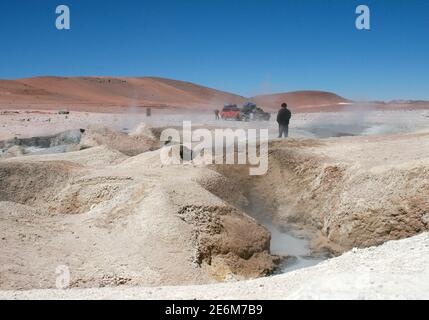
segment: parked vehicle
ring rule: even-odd
[[[223,109],[220,113],[220,115],[221,119],[226,120],[240,120],[240,110],[237,105],[233,104],[227,104],[229,105],[225,105]]]
[[[240,115],[240,120],[243,121],[269,121],[271,117],[270,113],[265,112],[255,104],[250,102],[244,104],[241,110]]]
[[[271,117],[270,113],[265,112],[259,107],[253,103],[249,102],[244,104],[242,108],[238,108],[238,106],[234,104],[226,104],[220,114],[221,119],[225,120],[248,121],[269,121]]]

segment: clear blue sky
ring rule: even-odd
[[[152,0],[31,0],[11,1],[0,1],[0,78],[7,79],[45,75],[71,76],[90,75],[131,76],[159,76],[189,81],[248,96],[262,93],[312,89],[332,91],[352,99],[393,99],[398,98],[429,99],[429,1],[425,0],[289,0]],[[355,7],[360,4],[367,4],[371,10],[372,31],[358,31],[355,27]],[[71,10],[71,31],[58,31],[55,27],[55,7],[60,4],[68,4]]]

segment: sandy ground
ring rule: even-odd
[[[367,110],[363,112],[298,114],[293,117],[290,141],[272,140],[270,146],[270,168],[266,176],[250,178],[246,167],[225,166],[195,167],[187,165],[161,165],[154,137],[144,130],[135,136],[99,128],[105,126],[129,132],[143,121],[150,127],[181,126],[183,120],[191,120],[196,127],[268,128],[272,139],[276,136],[276,122],[244,123],[214,120],[210,114],[155,115],[149,119],[140,114],[113,114],[72,113],[68,116],[36,113],[0,115],[0,135],[1,139],[20,138],[58,133],[68,129],[87,129],[83,138],[88,149],[52,155],[20,155],[0,160],[0,228],[2,233],[0,288],[9,290],[50,289],[42,291],[1,291],[1,298],[129,298],[374,298],[421,298],[427,296],[428,255],[429,205],[427,195],[429,191],[429,118],[426,111],[385,111]],[[293,228],[311,238],[314,252],[326,251],[339,255],[355,247],[365,248],[386,242],[421,235],[410,239],[390,242],[382,247],[350,252],[312,268],[299,270],[286,275],[245,282],[233,281],[261,276],[272,270],[278,258],[269,254],[269,233],[250,216],[264,215],[281,228]],[[86,290],[54,291],[58,265],[67,265],[72,273],[72,288],[95,288]],[[231,280],[234,283],[197,287],[166,287],[162,286],[204,284]]]
[[[176,300],[211,299],[225,300],[268,299],[429,299],[429,232],[409,239],[389,242],[381,246],[358,250],[353,250],[339,257],[310,268],[293,272],[287,274],[250,281],[204,286],[141,288],[117,288],[58,290],[0,291],[0,299],[172,299]]]
[[[193,126],[244,128],[264,128],[269,129],[271,139],[278,135],[277,125],[274,112],[270,122],[255,122],[245,123],[234,121],[215,121],[213,113],[202,113],[172,114],[154,111],[152,117],[148,118],[144,114],[131,112],[114,114],[104,113],[73,112],[69,115],[59,115],[54,112],[43,111],[28,113],[24,111],[15,111],[19,114],[9,113],[0,115],[0,141],[3,140],[55,134],[67,130],[85,128],[95,125],[109,127],[119,130],[131,130],[143,122],[153,127],[181,127],[184,121],[191,121]],[[402,132],[412,132],[429,127],[429,111],[424,110],[404,111],[378,111],[365,108],[359,111],[355,111],[335,113],[300,113],[293,116],[290,135],[295,138],[310,138],[329,137],[343,135],[375,135]]]
[[[48,155],[20,157],[0,161],[0,228],[2,236],[0,276],[0,289],[56,288],[56,267],[67,265],[72,275],[70,287],[96,287],[122,285],[139,285],[150,286],[207,283],[229,279],[245,279],[264,275],[274,268],[274,258],[269,255],[269,233],[252,219],[239,210],[229,205],[203,188],[204,181],[216,182],[217,177],[212,170],[161,165],[158,151],[144,153],[130,158],[103,145],[76,152]]]

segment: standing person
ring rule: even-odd
[[[287,138],[289,133],[289,123],[292,115],[286,103],[281,104],[281,108],[278,113],[277,117],[277,121],[279,125],[279,138],[283,138],[283,134],[285,138]]]
[[[215,119],[218,120],[220,119],[220,115],[219,117],[220,111],[216,109],[214,112],[215,114]]]

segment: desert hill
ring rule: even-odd
[[[241,105],[247,101],[253,101],[268,111],[276,111],[283,102],[287,102],[293,112],[336,111],[340,111],[353,102],[334,93],[319,91],[300,91],[256,96],[247,98],[239,95],[210,88],[189,82],[153,77],[130,78],[122,77],[37,77],[13,80],[0,80],[0,109],[40,109],[49,110],[68,109],[78,111],[107,112],[119,112],[131,109],[139,110],[144,107],[176,109],[182,111],[205,111],[219,109],[226,103],[232,103]],[[429,103],[425,101],[396,100],[389,102],[374,102],[370,104],[375,108],[386,109],[421,109],[429,108]]]
[[[34,78],[0,81],[0,104],[4,107],[37,108],[41,107],[46,109],[65,107],[73,109],[101,109],[105,107],[141,107],[145,106],[178,108],[183,109],[210,109],[228,102],[242,104],[246,99],[237,95],[201,86],[187,82],[157,78],[124,78],[102,77],[39,77]]]
[[[287,101],[294,109],[309,108],[315,108],[323,106],[330,106],[349,101],[332,93],[313,91],[303,91],[270,95],[258,96],[254,98],[247,98],[231,93],[225,92],[188,82],[153,77],[135,78],[109,77],[38,77],[14,80],[0,80],[0,108],[38,108],[49,109],[68,108],[76,110],[105,111],[103,107],[110,111],[114,108],[128,108],[149,106],[161,108],[177,108],[183,110],[212,110],[220,107],[226,103],[242,104],[247,101],[251,100],[256,102],[268,110],[276,110],[282,102]]]
[[[320,91],[296,91],[294,92],[282,93],[267,95],[262,95],[251,98],[254,102],[270,110],[273,109],[278,109],[283,102],[287,102],[290,107],[296,111],[310,111],[316,109],[331,109],[336,107],[340,108],[345,105],[351,103],[351,101],[333,93]]]

